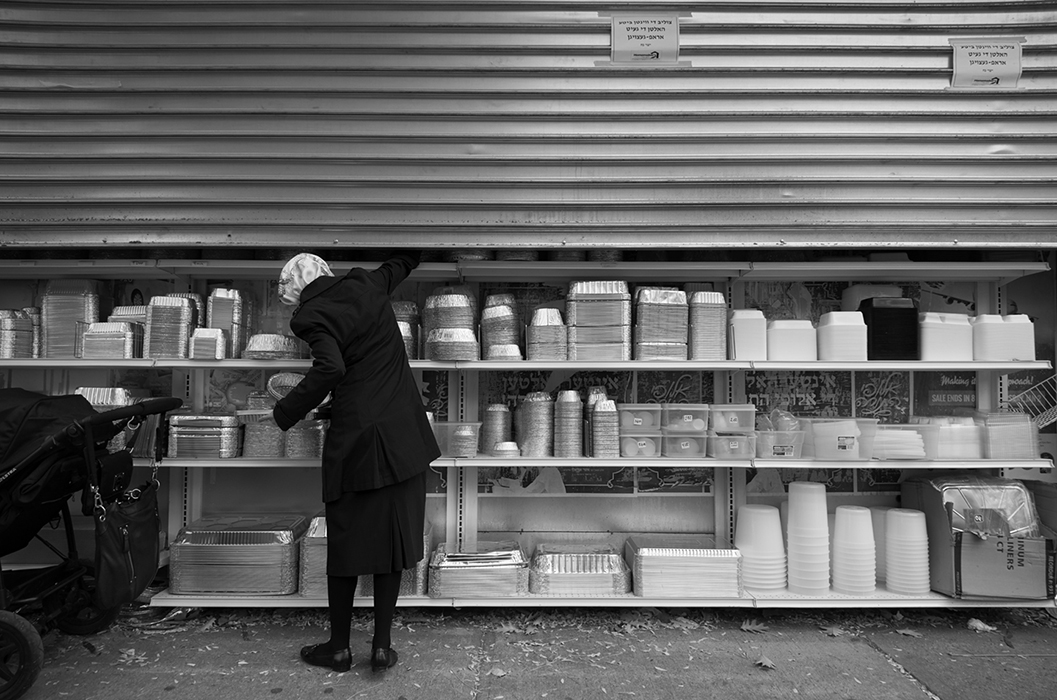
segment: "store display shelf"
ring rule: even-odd
[[[645,282],[665,280],[727,280],[742,276],[752,268],[752,262],[657,262],[547,261],[459,261],[457,265],[459,277],[469,282],[486,282],[535,281],[548,283],[590,280],[622,280],[632,282]]]
[[[764,280],[785,281],[799,279],[810,279],[816,281],[878,281],[901,282],[947,280],[965,280],[994,283],[1003,285],[1019,278],[1049,270],[1049,263],[1022,261],[965,262],[858,261],[842,260],[830,262],[754,262],[749,270],[742,277],[747,280]]]
[[[611,458],[593,457],[571,458],[547,457],[511,457],[507,458],[481,456],[470,458],[454,458],[455,467],[492,467],[527,466],[588,468],[606,469],[632,467],[683,468],[750,467],[750,460],[736,460],[712,458],[696,458],[692,459],[672,457],[627,457]]]
[[[280,458],[248,458],[244,457],[222,458],[186,458],[175,457],[163,459],[159,462],[159,466],[170,468],[318,468],[322,465],[320,459]],[[440,458],[431,463],[432,467],[437,468],[452,467],[456,466],[456,460],[448,458]],[[137,466],[149,466],[148,460],[136,461]]]
[[[891,371],[914,372],[945,371],[990,371],[1013,372],[1024,370],[1051,369],[1051,363],[1045,360],[1031,361],[964,361],[960,362],[907,360],[903,361],[871,360],[850,362],[838,361],[814,361],[796,362],[774,361],[751,361],[751,369],[755,371],[815,371],[822,372],[845,371]]]
[[[965,460],[831,460],[790,459],[751,459],[751,466],[757,469],[770,468],[778,469],[787,468],[801,469],[805,468],[820,469],[892,469],[964,470],[1022,468],[1048,469],[1055,467],[1052,461],[1044,459],[1028,460],[989,459]]]
[[[161,259],[156,261],[157,268],[174,276],[219,279],[266,279],[277,278],[287,260],[215,260]],[[409,279],[416,281],[455,281],[459,278],[455,263],[422,263],[410,274]],[[372,270],[380,266],[381,262],[339,261],[329,261],[330,269],[339,277],[354,267]]]
[[[155,366],[156,360],[147,358],[97,359],[63,358],[17,358],[15,359],[0,359],[0,369],[10,368],[29,369],[148,369]]]
[[[567,597],[532,594],[516,597],[448,598],[411,595],[398,598],[398,607],[494,608],[498,609],[567,607],[586,608],[632,608],[645,607],[668,608],[883,608],[1042,608],[1057,609],[1053,599],[1009,599],[1003,598],[957,599],[933,592],[917,595],[896,594],[879,588],[874,594],[851,596],[831,591],[818,596],[805,596],[782,590],[770,592],[752,591],[739,598],[652,597],[629,595]],[[203,595],[175,595],[166,590],[153,596],[149,605],[157,607],[236,608],[325,608],[328,604],[325,597],[293,595],[275,596]],[[372,607],[373,600],[360,597],[354,601],[354,607]]]
[[[5,278],[39,278],[132,279],[149,279],[153,280],[171,278],[171,273],[159,268],[159,261],[154,259],[20,259],[18,260],[0,260],[0,274]]]

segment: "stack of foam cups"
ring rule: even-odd
[[[825,485],[813,482],[793,482],[789,484],[787,540],[788,591],[803,595],[819,595],[829,592],[830,568],[829,526],[827,511]]]
[[[875,577],[876,558],[871,509],[860,506],[843,505],[836,508],[833,535],[832,584],[834,591],[849,595],[863,595],[873,593],[876,587]]]
[[[925,513],[917,510],[898,508],[892,508],[886,512],[885,541],[885,552],[886,560],[885,583],[887,590],[894,593],[910,595],[924,595],[930,591],[928,544]]]
[[[781,521],[778,507],[761,504],[748,504],[738,508],[734,545],[741,552],[742,582],[745,589],[766,590],[780,590],[786,587],[787,560],[781,530]]]
[[[885,536],[886,514],[890,507],[882,506],[870,506],[875,546],[875,575],[877,583],[882,584],[885,582],[885,566],[886,562],[885,545]]]

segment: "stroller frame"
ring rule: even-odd
[[[0,700],[14,700],[26,692],[36,679],[43,663],[43,645],[40,636],[53,627],[70,634],[87,635],[107,629],[120,615],[120,608],[100,609],[95,602],[94,562],[80,558],[69,502],[76,491],[87,490],[89,468],[97,470],[99,462],[113,456],[106,449],[107,442],[131,423],[153,415],[159,415],[158,432],[164,426],[164,413],[182,406],[182,400],[173,398],[149,399],[132,405],[98,413],[80,396],[86,414],[63,424],[36,445],[8,449],[4,456],[18,462],[12,467],[0,467],[0,486],[10,485],[39,473],[70,480],[52,488],[50,496],[40,504],[32,503],[25,514],[25,522],[19,523],[19,515],[7,514],[7,524],[16,526],[16,532],[0,551],[7,554],[18,551],[34,540],[43,544],[59,558],[58,564],[6,572],[0,564]],[[66,552],[39,536],[41,528],[57,520],[61,521],[66,539]],[[21,392],[15,398],[63,401],[74,397],[49,397],[17,389],[7,389],[0,392]],[[161,461],[161,440],[154,444],[153,462]],[[123,466],[131,471],[132,455],[125,453]],[[42,478],[41,490],[48,490],[47,479]],[[53,427],[64,416],[52,416]],[[82,499],[82,512],[91,501]],[[0,526],[0,538],[6,534]]]

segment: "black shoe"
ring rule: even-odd
[[[384,671],[396,664],[398,660],[397,652],[391,648],[374,648],[372,652],[371,661],[371,665],[372,671]]]
[[[326,643],[303,647],[300,652],[301,657],[306,663],[317,666],[328,667],[339,673],[348,672],[351,668],[351,654],[348,648],[335,651],[331,651]]]

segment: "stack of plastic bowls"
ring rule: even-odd
[[[886,587],[890,592],[909,595],[923,595],[930,591],[928,540],[925,514],[919,510],[892,508],[886,512],[885,541],[886,564],[885,579]]]
[[[819,595],[829,592],[830,562],[829,531],[825,485],[813,482],[793,482],[789,484],[787,544],[788,582],[788,591],[803,595]]]
[[[859,506],[843,505],[836,508],[833,536],[832,583],[834,591],[849,595],[864,595],[875,592],[875,544],[871,512],[869,508]]]
[[[886,513],[892,507],[880,506],[870,507],[875,545],[875,569],[876,581],[883,584],[885,580],[886,565],[885,541]]]
[[[778,507],[761,504],[750,504],[742,506],[738,509],[734,544],[741,554],[742,580],[743,586],[748,589],[765,590],[780,590],[786,587],[787,560],[782,536],[780,515]]]

